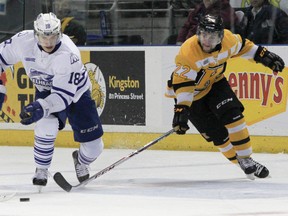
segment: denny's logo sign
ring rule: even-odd
[[[247,60],[239,58],[230,59],[225,73],[231,87],[237,96],[241,101],[245,107],[244,113],[247,124],[251,125],[286,111],[287,101],[288,77],[288,70],[286,67],[283,72],[276,75],[274,75],[270,69],[265,67],[260,64],[256,64]]]

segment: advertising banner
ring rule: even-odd
[[[90,54],[90,63],[85,63],[89,72],[94,71],[95,73],[95,79],[102,88],[103,89],[102,93],[107,96],[99,103],[102,103],[101,110],[97,110],[101,115],[101,120],[103,124],[124,125],[145,125],[145,66],[144,51],[92,51]],[[101,84],[105,83],[105,87]],[[94,94],[93,90],[91,94]],[[93,65],[95,61],[95,65]]]
[[[286,111],[287,103],[288,75],[288,71],[286,67],[282,73],[274,74],[269,68],[265,67],[261,64],[255,64],[255,62],[250,61],[240,58],[236,58],[228,60],[227,68],[225,73],[228,81],[231,87],[237,96],[243,104],[245,108],[244,114],[248,125],[252,125],[256,123],[277,115]]]
[[[102,51],[98,52],[94,51],[82,51],[81,54],[83,63],[87,69],[92,85],[92,97],[95,101],[97,109],[103,124],[126,125],[145,125],[145,66],[144,51],[128,51],[124,52]],[[7,93],[6,100],[0,113],[0,122],[13,123],[19,123],[20,119],[19,115],[24,106],[32,102],[34,98],[34,86],[27,76],[21,63],[19,63],[2,75],[2,79],[7,87]]]

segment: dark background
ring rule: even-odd
[[[103,124],[124,125],[145,125],[145,51],[95,51],[90,53],[90,60],[99,67],[104,77],[106,85],[106,102],[105,107],[100,117]],[[118,80],[127,80],[128,76],[130,77],[130,80],[139,80],[140,84],[140,88],[126,88],[123,92],[118,88],[109,87],[109,76],[116,76]],[[121,99],[109,99],[109,93],[113,94],[118,93],[122,95],[130,95],[130,93],[134,93],[136,95],[141,95],[143,92],[144,98],[143,100]]]

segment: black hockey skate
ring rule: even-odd
[[[46,169],[36,168],[35,174],[32,181],[33,183],[33,185],[40,186],[46,186],[48,177],[48,169]]]
[[[252,159],[254,161],[254,165],[255,164],[257,169],[254,173],[255,176],[259,178],[264,178],[268,177],[269,173],[269,170],[263,165],[259,163]]]
[[[238,162],[241,168],[247,176],[249,179],[253,180],[256,178],[254,177],[261,178],[265,178],[269,175],[269,171],[265,166],[254,160],[251,157],[247,158],[241,158],[237,157]]]
[[[78,162],[78,150],[77,150],[73,152],[72,155],[74,162],[75,169],[77,178],[80,183],[88,179],[89,177],[89,171],[87,166],[83,164],[80,164],[79,160]]]
[[[253,159],[250,157],[247,158],[243,158],[237,157],[238,162],[241,168],[247,176],[248,175],[249,175],[253,173],[257,170],[257,168],[255,164]]]

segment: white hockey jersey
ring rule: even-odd
[[[63,34],[60,44],[56,45],[58,49],[54,52],[49,54],[44,51],[38,45],[33,30],[28,30],[17,33],[10,39],[5,41],[0,44],[0,64],[4,69],[11,66],[16,63],[21,61],[25,69],[26,73],[39,91],[51,91],[51,95],[47,97],[48,101],[53,102],[55,98],[58,104],[50,104],[52,109],[50,113],[63,110],[70,104],[73,102],[77,102],[83,93],[89,89],[91,85],[87,71],[82,62],[79,49],[75,45],[68,36]]]

